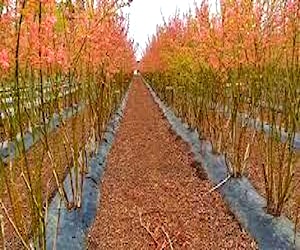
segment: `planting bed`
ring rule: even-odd
[[[222,183],[218,188],[234,213],[257,241],[260,249],[298,249],[300,245],[300,236],[295,234],[295,226],[284,217],[277,218],[266,213],[266,202],[256,191],[248,180],[244,178],[230,179],[224,182],[228,175],[228,165],[223,156],[219,156],[212,147],[211,142],[216,142],[216,138],[210,134],[209,136],[210,142],[204,141],[200,142],[198,138],[199,136],[197,132],[190,131],[187,124],[182,125],[180,120],[175,116],[173,112],[162,103],[156,96],[154,92],[150,89],[160,107],[164,110],[165,117],[169,120],[172,125],[173,130],[180,134],[181,137],[190,144],[196,161],[203,163],[205,168],[208,173],[209,177],[215,184]],[[293,206],[283,208],[285,213],[295,218],[295,212],[297,209],[297,202],[296,197],[297,193],[292,193],[293,197],[291,199]],[[188,124],[193,118],[188,116],[184,118]],[[261,185],[264,180],[255,177]],[[251,137],[250,135],[244,142],[249,142]],[[266,134],[262,133],[260,138],[266,137]],[[219,125],[225,127],[226,121]],[[241,152],[245,145],[240,145]],[[203,139],[205,135],[201,133],[201,138]],[[282,146],[280,142],[277,142],[278,146]],[[227,139],[223,138],[225,144]],[[229,146],[228,142],[224,147]],[[296,177],[297,182],[300,177]],[[297,160],[295,165],[298,166]],[[260,171],[260,178],[262,171]]]
[[[261,195],[266,196],[266,192],[264,182],[264,178],[263,167],[261,164],[266,158],[265,153],[260,150],[263,144],[262,141],[265,135],[261,134],[254,142],[252,147],[252,151],[249,160],[249,167],[246,171],[246,175],[254,186],[258,191]],[[300,154],[299,149],[296,153],[294,166],[295,170],[293,188],[296,192],[292,192],[291,197],[288,202],[284,206],[283,213],[290,219],[295,222],[297,219],[297,216],[299,221],[300,216],[299,212],[300,206],[299,202],[300,194],[297,190],[300,190]],[[297,227],[298,232],[300,229],[300,225],[298,222]],[[250,139],[250,133],[246,137]],[[243,147],[247,147],[244,144]]]
[[[108,159],[108,164],[101,185],[101,197],[96,219],[89,234],[88,241],[88,249],[159,249],[163,247],[169,249],[256,249],[257,245],[240,226],[223,201],[218,192],[210,192],[212,184],[199,164],[194,161],[186,144],[172,132],[168,123],[163,117],[161,112],[151,97],[149,92],[140,80],[136,80],[131,89],[125,115]]]
[[[11,142],[6,142],[0,151],[1,161],[1,173],[0,178],[2,183],[0,197],[2,212],[0,245],[9,249],[28,249],[30,245],[36,248],[43,248],[47,243],[47,248],[52,249],[48,243],[52,244],[51,240],[46,239],[46,232],[49,228],[47,224],[53,225],[51,219],[55,210],[52,205],[58,200],[68,209],[67,214],[73,215],[70,211],[76,211],[82,205],[79,201],[82,197],[81,181],[88,171],[89,175],[97,174],[93,168],[96,164],[89,166],[93,169],[87,169],[87,161],[95,151],[96,141],[103,137],[106,142],[111,139],[106,137],[105,129],[110,118],[128,85],[128,81],[124,79],[123,83],[115,84],[112,88],[108,85],[101,89],[102,95],[94,99],[89,99],[89,105],[79,104],[74,107],[65,109],[60,115],[55,114],[46,124],[46,133],[44,134],[40,127],[35,127],[32,132],[24,133],[25,154],[18,152],[17,147],[20,147],[21,139],[17,138]],[[72,189],[62,183],[73,181]],[[94,181],[93,176],[88,176],[87,184]],[[90,200],[83,209],[90,210]],[[87,188],[83,192],[90,192],[94,191]],[[76,232],[80,232],[79,228],[73,228]]]
[[[75,135],[82,143],[88,138],[90,129],[87,118],[88,114],[86,109],[85,111],[69,119],[66,123],[56,130],[51,133],[48,138],[48,142],[55,160],[57,174],[60,182],[63,180],[69,170],[68,167],[72,162],[71,157],[72,153],[70,147],[65,147],[62,142],[65,140],[65,135],[69,135],[69,140],[72,141]],[[33,145],[26,155],[33,186],[34,189],[42,189],[44,203],[50,200],[57,188],[56,182],[53,177],[53,165],[45,153],[45,147],[42,140]],[[28,190],[21,175],[21,170],[25,165],[24,155],[13,164],[19,167],[14,170],[14,176],[13,181],[10,186],[13,193],[15,193],[15,201],[14,205],[15,209],[21,209],[21,213],[19,218],[15,219],[21,223],[24,223],[22,234],[25,238],[30,236],[32,226],[32,219],[30,215],[30,211],[28,197]],[[22,248],[20,240],[15,233],[12,227],[6,219],[5,222],[5,241],[7,249],[18,249]],[[5,186],[2,195],[3,203],[8,209],[9,215],[13,217],[12,205],[9,200],[7,188]],[[36,176],[37,168],[42,168],[42,183],[38,183],[38,176]],[[10,171],[9,165],[5,169],[8,175]]]
[[[46,226],[46,249],[86,249],[86,233],[91,224],[94,219],[98,204],[99,190],[98,186],[100,182],[106,163],[107,156],[113,143],[116,132],[123,115],[123,111],[125,107],[128,95],[126,93],[116,112],[112,116],[106,127],[100,142],[90,142],[94,144],[94,149],[87,158],[87,166],[86,173],[78,179],[76,179],[75,168],[70,170],[71,175],[68,175],[63,184],[69,200],[76,200],[78,199],[71,190],[75,189],[76,185],[82,183],[81,196],[81,203],[79,208],[70,210],[63,201],[61,195],[57,193],[51,203],[49,207]]]
[[[249,179],[256,189],[262,196],[266,197],[265,183],[262,163],[266,163],[266,154],[263,150],[268,133],[258,132],[258,133],[254,140],[251,144],[251,150],[249,158],[247,167],[245,170],[245,177],[249,178]],[[299,215],[298,208],[299,210],[299,194],[297,191],[292,193],[292,196],[288,203],[284,207],[284,213],[287,217],[293,221],[295,221]],[[300,187],[300,152],[298,148],[299,147],[295,147],[295,160],[294,164],[295,170],[294,183],[293,188],[298,191]],[[246,131],[239,149],[244,153],[248,143],[250,142],[254,130],[253,126],[249,126],[249,129]],[[217,144],[218,139],[215,135],[209,134],[205,134],[206,138],[209,138],[212,143]],[[223,138],[223,142],[225,149],[229,146],[228,143],[228,138]],[[223,130],[225,134],[229,134],[229,128],[224,126]],[[277,142],[277,149],[279,152],[282,147],[282,143]],[[219,123],[226,124],[227,120],[225,118]],[[298,224],[298,230],[300,229],[300,225]],[[240,131],[240,127],[238,127],[238,131]]]

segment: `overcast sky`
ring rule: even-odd
[[[139,48],[137,54],[138,60],[141,55],[142,51],[145,47],[146,42],[148,41],[148,37],[155,33],[157,24],[161,24],[163,22],[162,15],[167,21],[170,16],[173,16],[177,9],[180,13],[184,13],[188,12],[190,7],[194,10],[194,2],[201,3],[201,0],[133,0],[130,8],[126,9],[124,13],[129,13],[130,26],[129,31],[130,35],[134,40],[136,44],[139,43]]]

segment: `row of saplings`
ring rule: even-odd
[[[41,100],[41,104],[35,112],[26,113],[26,108],[21,105],[22,115],[13,116],[4,123],[7,136],[15,134],[15,128],[20,128],[19,124],[27,124],[30,120],[32,126],[42,126],[42,138],[27,152],[22,140],[18,143],[19,157],[8,162],[0,161],[0,203],[2,210],[0,218],[1,229],[0,234],[0,245],[7,248],[14,249],[24,248],[29,250],[30,246],[42,249],[46,249],[46,234],[47,212],[49,204],[55,193],[59,192],[63,204],[70,210],[75,209],[81,206],[83,180],[82,176],[86,174],[88,158],[94,154],[98,143],[102,138],[109,120],[119,104],[131,81],[131,75],[120,72],[109,78],[105,77],[105,73],[91,76],[77,84],[76,89],[68,94],[68,102],[72,101],[71,105],[80,103],[83,108],[67,120],[62,120],[57,130],[47,133],[45,120],[41,119],[49,109],[58,114],[62,110],[57,108],[61,106],[62,99],[54,98],[49,102],[45,103]],[[72,196],[68,196],[63,184],[66,175],[71,175],[71,168],[73,173]],[[34,123],[39,120],[39,124]]]
[[[202,139],[211,140],[214,152],[225,155],[227,166],[233,177],[238,178],[251,172],[251,167],[256,174],[250,177],[267,200],[267,211],[275,216],[279,216],[284,213],[293,218],[297,227],[300,204],[300,200],[296,192],[296,188],[300,181],[299,177],[300,167],[297,163],[299,156],[293,145],[295,136],[300,130],[300,97],[298,93],[297,81],[285,81],[271,82],[268,78],[262,79],[261,73],[253,74],[250,82],[247,72],[243,75],[235,74],[234,69],[227,73],[227,77],[221,77],[217,71],[204,67],[200,72],[173,72],[169,70],[162,72],[145,72],[144,76],[158,94],[175,112],[179,116],[193,128],[197,129]],[[268,137],[263,128],[254,129],[253,121],[269,125]],[[286,134],[286,139],[281,141],[282,133]]]

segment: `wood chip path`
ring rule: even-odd
[[[197,171],[188,147],[184,142],[171,132],[170,126],[153,100],[149,92],[140,79],[135,79],[131,87],[125,114],[109,156],[108,163],[101,185],[101,196],[97,216],[88,236],[88,249],[101,249],[105,250],[114,249],[199,249],[256,249],[256,244],[241,228],[222,200],[218,192],[208,193],[213,186],[202,171]]]

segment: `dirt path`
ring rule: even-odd
[[[169,125],[152,99],[149,92],[140,80],[136,80],[132,86],[125,114],[109,157],[108,163],[101,186],[101,200],[96,219],[89,235],[89,249],[212,249],[255,249],[256,245],[253,241],[240,227],[229,211],[218,193],[206,194],[212,187],[209,181],[193,167],[192,157],[188,152],[188,147],[183,142],[170,132]]]

